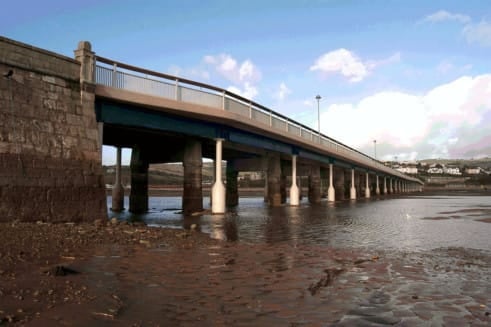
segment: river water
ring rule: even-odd
[[[233,240],[248,243],[287,243],[293,245],[317,245],[344,248],[357,248],[396,251],[422,251],[447,247],[459,247],[486,250],[491,250],[491,196],[484,195],[472,196],[463,194],[439,196],[425,194],[393,197],[384,197],[337,202],[333,204],[324,201],[317,205],[311,205],[304,199],[298,207],[283,206],[272,209],[264,203],[262,197],[250,197],[240,198],[239,206],[224,215],[205,214],[193,217],[184,217],[181,213],[181,197],[149,197],[150,212],[143,215],[133,215],[125,211],[119,214],[109,212],[109,217],[117,217],[121,219],[141,219],[150,225],[174,228],[189,228],[193,224],[197,225],[198,229],[214,238]],[[203,203],[209,210],[209,198],[205,198]],[[128,197],[125,197],[125,207],[128,208]],[[110,195],[108,201],[108,209],[111,205]]]

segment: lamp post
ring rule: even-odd
[[[319,104],[321,97],[322,96],[318,95],[314,98],[317,100],[318,118],[318,127],[319,141],[320,143],[320,109]]]
[[[376,140],[373,140],[374,146],[374,159],[376,160],[377,159],[376,144]]]

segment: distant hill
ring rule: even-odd
[[[438,159],[427,159],[419,160],[418,162],[422,163],[431,164],[436,164],[453,165],[473,167],[479,167],[483,168],[487,170],[491,169],[491,158],[468,159],[442,159],[436,158]]]

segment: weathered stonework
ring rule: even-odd
[[[0,38],[0,221],[20,220],[25,221],[85,221],[106,217],[106,199],[104,189],[101,161],[101,148],[98,129],[94,109],[94,95],[91,84],[80,84],[80,63],[73,59],[4,38]],[[14,73],[9,77],[2,76],[10,70]]]

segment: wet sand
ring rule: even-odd
[[[491,256],[489,252],[462,248],[447,248],[415,253],[387,252],[280,243],[270,244],[250,244],[212,240],[200,232],[153,228],[123,223],[108,224],[99,221],[95,224],[37,224],[19,223],[1,224],[4,237],[0,251],[0,321],[16,325],[39,326],[291,326],[378,326],[388,325],[409,326],[489,326],[491,322]]]

